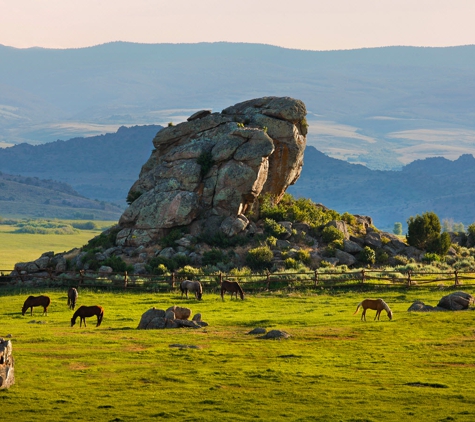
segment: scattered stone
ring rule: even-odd
[[[176,306],[172,306],[165,311],[160,309],[152,308],[145,312],[142,316],[137,329],[152,329],[175,328],[185,327],[192,328],[200,328],[208,325],[207,323],[201,320],[201,314],[197,314],[198,319],[188,320],[192,312],[190,308],[184,308]]]
[[[287,332],[280,330],[271,330],[264,335],[258,338],[265,339],[279,339],[283,338],[285,339],[290,337],[290,333],[289,335]]]
[[[264,334],[268,331],[264,328],[259,327],[255,328],[246,334],[253,335]]]
[[[474,303],[474,297],[467,293],[461,291],[457,291],[446,296],[442,297],[437,306],[445,309],[455,311],[468,309],[470,305]]]
[[[186,320],[191,316],[192,312],[193,311],[189,308],[181,307],[174,305],[176,306],[169,307],[166,311],[166,312],[171,311],[175,314],[175,318],[177,319]]]

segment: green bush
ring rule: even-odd
[[[278,223],[274,220],[269,218],[265,218],[264,221],[264,231],[270,235],[274,236],[278,238],[285,234],[287,234],[287,229],[286,231],[285,227]]]
[[[104,232],[90,240],[87,244],[83,246],[83,251],[87,251],[92,250],[97,248],[108,249],[115,246],[115,242],[117,234],[120,230],[117,226]]]
[[[302,250],[297,251],[295,258],[299,261],[307,265],[311,262],[311,258],[310,251],[301,249]]]
[[[213,248],[209,251],[204,252],[203,255],[202,260],[202,264],[203,266],[210,265],[216,265],[220,262],[225,263],[228,261],[228,257],[222,250]]]
[[[72,223],[72,226],[77,229],[82,230],[98,230],[99,228],[99,227],[96,222],[88,221],[90,222],[76,223]]]
[[[422,258],[422,261],[427,263],[436,262],[440,262],[441,260],[440,256],[439,255],[435,253],[431,253],[427,252],[427,254],[426,252]]]
[[[160,244],[165,247],[173,247],[178,245],[174,242],[182,237],[183,237],[183,233],[182,229],[178,228],[173,228],[168,234],[160,239]]]
[[[261,246],[256,248],[248,250],[246,257],[246,262],[249,267],[254,270],[259,271],[266,269],[270,269],[272,265],[273,256],[272,252],[268,246]]]
[[[339,240],[344,240],[344,234],[335,227],[333,226],[328,226],[323,229],[322,234],[322,238],[325,243],[331,243],[332,241]]]
[[[212,247],[225,248],[245,245],[249,243],[250,239],[246,236],[240,235],[229,237],[219,230],[213,233],[209,232],[204,232],[198,236],[198,242],[202,242],[207,244]]]
[[[127,204],[131,204],[136,200],[142,195],[142,192],[136,191],[130,191],[127,196],[126,200]]]
[[[273,236],[269,236],[266,240],[267,245],[270,247],[275,247],[277,243],[277,238]]]
[[[288,269],[297,269],[299,265],[298,261],[294,259],[289,257],[290,258],[285,259],[284,264],[287,270]]]
[[[341,215],[341,220],[352,226],[356,224],[356,217],[353,215],[347,212],[346,212]]]
[[[202,177],[206,176],[206,175],[213,166],[215,163],[212,157],[212,152],[210,151],[205,151],[200,154],[200,155],[197,160],[197,165],[198,163],[201,167],[201,171],[200,172]]]
[[[375,251],[368,246],[365,246],[362,251],[358,254],[358,257],[359,261],[365,264],[369,264],[371,265],[375,263],[376,261],[376,255]]]
[[[111,256],[101,263],[101,265],[108,266],[112,268],[113,272],[132,272],[133,270],[133,266],[128,264],[119,257],[115,256]]]
[[[416,215],[416,217],[411,217],[407,220],[408,230],[406,237],[408,244],[422,250],[427,250],[431,252],[436,252],[433,250],[428,250],[436,247],[437,240],[440,236],[441,226],[438,216],[432,212],[427,212],[420,215]]]

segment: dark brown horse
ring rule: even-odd
[[[70,287],[68,291],[68,305],[69,309],[74,310],[75,308],[78,296],[78,292],[76,288],[72,287]]]
[[[30,296],[26,299],[22,308],[22,315],[26,315],[25,314],[28,308],[31,308],[31,316],[33,312],[33,307],[40,306],[42,306],[44,309],[43,315],[47,314],[47,310],[50,303],[51,302],[49,297],[41,295],[41,296],[36,297],[34,296]]]
[[[393,313],[389,307],[383,299],[365,299],[357,305],[357,308],[354,314],[355,315],[358,311],[361,306],[363,309],[361,320],[366,320],[366,310],[369,309],[376,310],[376,314],[374,319],[378,318],[379,321],[380,317],[380,314],[383,309],[387,312],[389,319],[392,320]]]
[[[100,306],[84,306],[79,307],[76,311],[71,319],[71,327],[75,325],[77,317],[80,317],[80,328],[82,325],[83,321],[86,328],[87,327],[85,318],[90,317],[96,315],[97,317],[97,323],[96,327],[100,326],[103,318],[104,313],[104,309]]]
[[[221,296],[223,301],[224,299],[224,294],[226,291],[231,293],[231,300],[234,294],[236,294],[236,300],[237,298],[237,294],[239,293],[242,301],[244,298],[244,293],[241,287],[238,282],[234,281],[223,280],[221,284]]]

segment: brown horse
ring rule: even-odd
[[[100,326],[103,318],[104,313],[104,309],[100,306],[84,306],[79,307],[76,311],[71,319],[71,327],[75,325],[77,317],[80,317],[80,328],[82,325],[83,321],[86,328],[87,327],[85,318],[90,317],[96,315],[97,317],[97,323],[96,327]]]
[[[380,314],[383,309],[387,312],[389,319],[392,320],[393,313],[389,307],[383,299],[365,299],[357,305],[356,312],[355,310],[354,316],[358,311],[361,306],[363,309],[361,320],[366,320],[366,310],[369,309],[376,310],[376,314],[374,320],[376,320],[376,318],[380,319]]]
[[[69,309],[74,310],[75,308],[78,296],[78,292],[76,288],[72,287],[70,287],[68,291],[68,305]]]
[[[43,315],[47,314],[47,310],[50,303],[51,302],[49,297],[41,295],[41,296],[36,297],[34,296],[30,296],[26,299],[22,308],[22,315],[26,315],[25,314],[28,308],[31,308],[31,316],[33,312],[33,307],[40,306],[42,306],[44,309]]]
[[[231,293],[231,299],[233,298],[234,292],[236,295],[236,300],[237,298],[237,294],[239,293],[242,301],[244,298],[244,293],[241,287],[238,282],[234,281],[223,280],[221,284],[221,297],[224,302],[224,294],[226,291]]]

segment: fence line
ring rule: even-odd
[[[4,275],[12,270],[0,270],[0,286],[16,285],[20,283],[27,285],[40,285],[64,287],[77,286],[131,290],[166,291],[174,290],[178,287],[178,283],[185,279],[195,279],[201,282],[205,290],[218,290],[221,280],[226,279],[239,281],[245,291],[267,291],[285,288],[316,288],[354,286],[404,286],[409,287],[440,283],[457,287],[461,285],[470,285],[471,280],[475,280],[475,273],[456,270],[449,272],[421,272],[409,271],[405,272],[393,270],[389,271],[372,269],[364,269],[356,271],[333,271],[329,272],[316,270],[310,272],[274,273],[267,272],[248,275],[237,275],[222,273],[207,275],[199,275],[183,272],[174,272],[168,275],[142,274],[138,275],[125,272],[119,273],[101,273],[83,270],[58,273],[51,269],[32,274]]]

